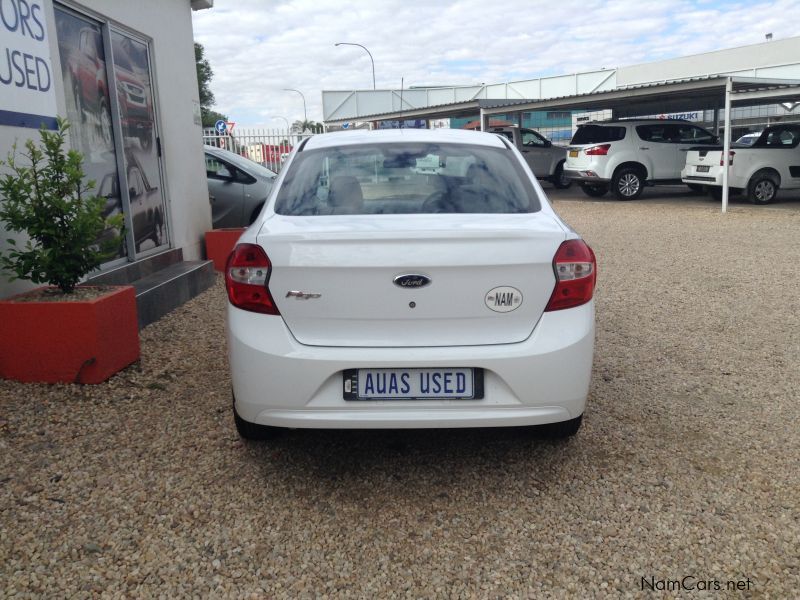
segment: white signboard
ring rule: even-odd
[[[0,125],[38,128],[43,124],[49,128],[55,128],[57,108],[45,12],[44,0],[0,0]]]

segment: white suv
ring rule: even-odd
[[[621,200],[635,199],[640,196],[645,185],[668,184],[680,184],[687,150],[693,146],[717,144],[718,140],[712,133],[689,122],[674,120],[632,120],[593,122],[579,126],[570,143],[564,170],[566,176],[579,182],[584,192],[590,196],[599,197],[611,190]],[[691,184],[691,188],[701,192],[702,186]]]

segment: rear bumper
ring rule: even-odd
[[[534,425],[568,420],[583,414],[589,389],[594,343],[594,306],[592,301],[584,306],[544,314],[529,338],[520,343],[477,346],[393,348],[319,347],[301,345],[293,337],[280,317],[255,314],[228,306],[228,346],[236,410],[244,420],[257,424],[297,428],[441,428]],[[479,400],[369,401],[347,401],[343,399],[342,370],[367,367],[376,368],[471,367],[484,369],[484,398]]]
[[[684,183],[702,185],[721,187],[723,184],[723,173],[721,167],[712,166],[708,172],[704,173],[697,173],[693,166],[686,166],[681,173],[681,179]],[[744,188],[748,183],[730,169],[728,185],[732,188]]]
[[[600,183],[598,184],[608,183],[611,179],[601,177],[595,172],[591,170],[572,170],[565,169],[564,173],[566,177],[574,181],[590,183]]]

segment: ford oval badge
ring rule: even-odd
[[[523,296],[519,289],[508,286],[502,286],[491,289],[485,296],[485,303],[487,307],[493,311],[503,313],[511,312],[516,309],[522,304]]]
[[[393,278],[393,283],[398,286],[404,288],[415,289],[423,287],[431,283],[431,279],[425,275],[419,274],[401,274]]]

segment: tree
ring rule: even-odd
[[[294,133],[302,133],[307,130],[311,131],[313,133],[323,133],[323,125],[312,120],[305,121],[301,120],[297,120],[292,123],[290,130]]]
[[[204,49],[202,45],[195,42],[194,45],[201,112],[202,124],[203,127],[213,127],[217,120],[229,121],[227,115],[211,110],[215,103],[214,95],[210,88],[210,82],[213,76],[213,71],[208,61],[204,56]]]
[[[18,153],[15,145],[4,164],[9,171],[0,180],[0,222],[4,222],[8,231],[27,233],[28,239],[23,248],[13,239],[9,239],[10,251],[0,254],[0,268],[11,273],[11,279],[26,279],[36,283],[49,283],[59,288],[65,295],[71,293],[82,278],[116,253],[121,239],[116,233],[103,242],[97,241],[105,229],[120,230],[123,225],[123,215],[105,216],[106,198],[93,194],[94,180],[84,184],[83,156],[75,150],[65,150],[65,134],[70,126],[65,120],[58,118],[58,129],[54,131],[40,130],[41,143],[28,140],[25,144],[25,152]],[[27,160],[19,163],[18,155]]]

